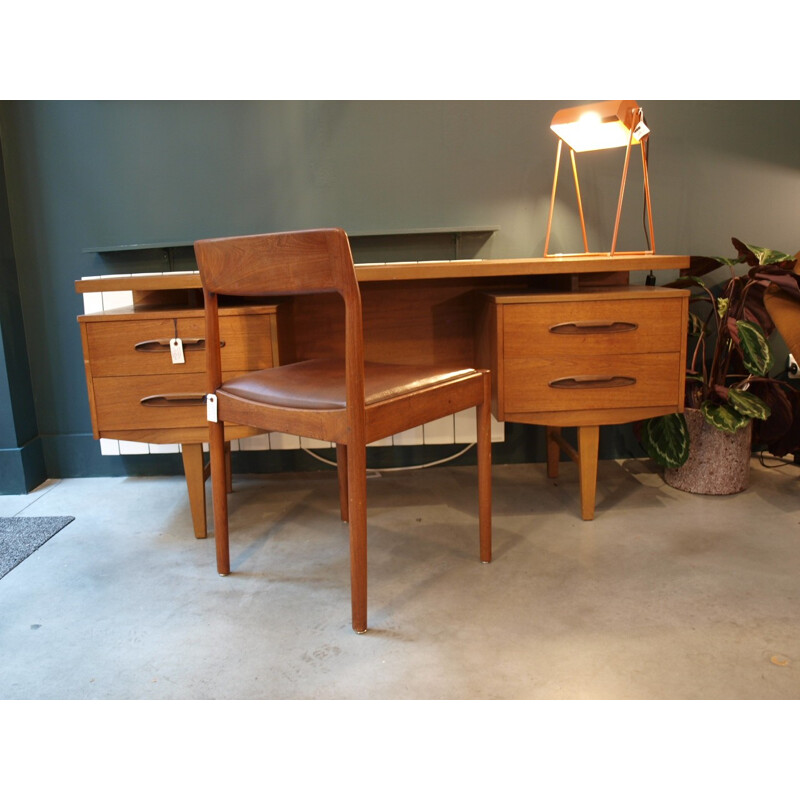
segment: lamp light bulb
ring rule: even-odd
[[[589,128],[592,126],[600,125],[601,121],[601,117],[597,112],[589,111],[582,114],[579,120],[580,124]]]

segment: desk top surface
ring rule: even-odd
[[[358,282],[385,282],[411,280],[427,280],[536,275],[565,275],[602,272],[624,272],[642,270],[679,270],[689,267],[689,256],[647,254],[643,255],[570,255],[529,258],[406,262],[355,265]],[[139,274],[85,278],[75,282],[76,291],[80,293],[102,291],[188,289],[201,288],[199,272],[143,273]]]

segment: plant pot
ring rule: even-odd
[[[676,469],[666,468],[663,475],[666,483],[675,488],[692,493],[712,495],[727,495],[742,492],[749,484],[751,449],[752,422],[733,434],[721,431],[705,421],[700,410],[687,408],[684,413],[690,436],[689,457],[684,465]]]

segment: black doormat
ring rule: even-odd
[[[0,517],[0,579],[24,560],[64,527],[75,519],[71,516],[47,517],[33,517],[18,516],[14,517]]]

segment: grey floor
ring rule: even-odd
[[[369,628],[367,635],[355,635],[350,628],[347,528],[339,521],[334,473],[237,477],[231,501],[232,575],[221,579],[214,569],[214,538],[194,539],[181,478],[111,478],[50,481],[28,495],[0,497],[0,515],[74,515],[75,520],[0,581],[0,699],[800,699],[800,466],[767,469],[753,459],[751,488],[731,497],[694,496],[667,487],[646,460],[600,463],[596,520],[580,521],[576,467],[565,462],[559,480],[547,480],[542,464],[494,466],[494,562],[479,564],[474,469],[455,466],[374,476],[369,479]]]

